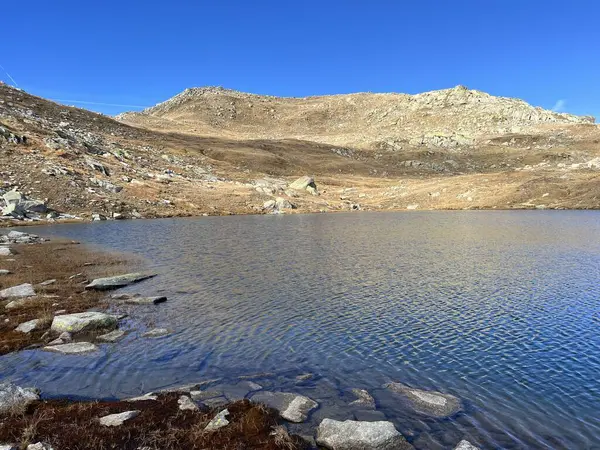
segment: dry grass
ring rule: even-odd
[[[23,449],[29,443],[42,441],[62,450],[105,450],[114,449],[131,450],[146,447],[163,450],[188,449],[212,449],[227,450],[250,449],[273,450],[293,450],[306,448],[306,443],[299,437],[289,435],[283,426],[279,425],[279,419],[276,411],[244,400],[227,405],[229,425],[213,432],[204,431],[205,427],[219,410],[179,411],[177,401],[179,394],[173,393],[160,396],[158,401],[124,402],[71,402],[55,400],[32,404],[24,415],[0,417],[0,442],[17,442]],[[133,409],[140,410],[140,415],[119,427],[104,427],[99,424],[98,419],[103,416]]]
[[[12,262],[0,260],[1,268],[8,268],[13,274],[0,277],[0,289],[27,283],[34,285],[37,295],[32,303],[15,309],[4,309],[9,300],[0,301],[0,355],[49,341],[50,337],[41,338],[50,326],[56,311],[64,310],[68,313],[81,312],[93,307],[104,307],[106,294],[84,290],[85,284],[91,279],[102,276],[118,274],[128,271],[134,263],[132,259],[124,256],[97,252],[75,243],[64,241],[55,241],[41,244],[13,246],[17,253]],[[22,333],[14,330],[19,324],[34,319],[42,320],[39,328],[30,333]],[[47,286],[39,286],[39,283],[55,278],[56,282]]]

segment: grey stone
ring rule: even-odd
[[[2,269],[0,269],[0,276],[4,275],[8,275],[12,273],[8,270]]]
[[[316,443],[324,447],[333,450],[398,450],[411,449],[412,447],[395,428],[393,423],[384,421],[376,422],[363,422],[347,420],[342,422],[330,419],[324,419],[317,429],[317,434]]]
[[[54,450],[53,447],[48,444],[40,442],[33,444],[29,444],[26,449],[27,450]]]
[[[79,354],[91,352],[95,351],[99,348],[92,343],[84,342],[76,342],[72,343],[69,343],[57,345],[43,347],[43,350],[47,351],[60,353],[65,354]]]
[[[32,304],[36,303],[39,299],[36,297],[27,297],[23,298],[19,298],[15,300],[9,302],[5,307],[7,309],[13,309],[31,305]]]
[[[91,331],[99,329],[109,329],[117,327],[117,320],[113,315],[97,312],[90,311],[86,312],[55,316],[52,323],[51,328],[52,331],[57,333],[62,332],[76,333],[86,331]]]
[[[190,397],[183,395],[178,399],[179,410],[190,410],[194,411],[198,410],[198,406],[194,403]]]
[[[8,288],[0,291],[0,299],[14,298],[29,297],[36,295],[33,287],[30,283],[26,283],[20,285]]]
[[[13,255],[12,250],[8,247],[0,247],[0,256],[9,256]]]
[[[39,319],[35,319],[19,324],[15,330],[16,331],[24,333],[29,333],[35,330],[40,322],[40,320]]]
[[[39,396],[36,390],[32,388],[23,388],[9,382],[0,383],[0,415],[13,412],[17,412],[24,409],[29,403],[39,400]]]
[[[225,417],[229,415],[229,411],[226,409],[217,414],[209,423],[206,427],[204,431],[213,431],[226,426],[230,423]]]
[[[86,286],[86,289],[103,290],[108,290],[115,289],[139,282],[155,276],[157,274],[133,273],[96,279]]]
[[[308,418],[308,414],[314,409],[318,407],[318,403],[307,397],[293,393],[274,392],[264,391],[253,395],[251,399],[256,402],[263,403],[273,408],[278,410],[281,416],[288,421],[298,423],[303,422]]]
[[[107,181],[96,178],[90,178],[91,183],[100,187],[103,189],[113,193],[118,193],[122,191],[123,187],[121,186],[116,185]]]
[[[171,333],[168,329],[161,328],[157,328],[148,331],[142,334],[142,337],[151,338],[156,338],[165,336]]]
[[[133,297],[122,300],[125,304],[140,305],[159,304],[167,301],[167,296],[155,296],[151,297]]]
[[[118,426],[122,425],[125,421],[133,419],[139,415],[140,411],[136,410],[131,411],[127,411],[122,413],[117,414],[113,414],[105,416],[99,419],[101,425],[109,427],[110,426]]]
[[[16,445],[12,444],[0,444],[0,450],[18,450],[18,448]]]
[[[317,188],[313,178],[308,176],[302,176],[289,185],[289,189],[300,190],[309,190],[310,193],[316,193]]]
[[[241,400],[247,397],[250,393],[261,390],[262,386],[254,382],[250,381],[242,381],[234,385],[227,385],[222,387],[222,393],[228,400],[233,402]]]
[[[205,400],[223,396],[223,393],[220,391],[208,391],[194,390],[189,392],[189,393],[191,397],[194,401],[203,401]]]
[[[201,401],[202,404],[209,408],[215,408],[223,406],[228,404],[230,402],[227,398],[223,396],[207,399]]]
[[[107,219],[107,217],[105,215],[97,213],[93,213],[92,216],[92,220],[95,221],[106,221]]]
[[[151,392],[140,396],[127,399],[125,401],[131,402],[144,401],[156,401],[158,398],[158,396]]]
[[[446,417],[454,415],[462,409],[462,405],[460,399],[452,395],[438,392],[415,389],[403,384],[391,382],[383,386],[392,391],[405,397],[408,401],[415,411],[434,417]]]
[[[295,205],[294,205],[286,199],[282,197],[277,197],[275,201],[275,207],[280,210],[283,209],[291,209],[295,208]]]
[[[357,400],[350,403],[351,406],[360,407],[368,409],[375,409],[376,406],[374,398],[371,396],[367,390],[359,389],[352,389],[353,394],[357,396]]]
[[[479,448],[475,446],[468,441],[466,440],[461,440],[454,450],[479,450]]]
[[[56,281],[56,279],[51,279],[43,282],[39,283],[39,286],[47,286],[55,283]]]
[[[125,332],[121,330],[114,330],[114,331],[101,335],[97,337],[97,340],[104,342],[114,343],[120,340],[125,336]]]

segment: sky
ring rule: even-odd
[[[600,0],[300,0],[168,0],[106,0],[95,2],[76,0],[4,0],[2,6],[2,24],[0,28],[0,80],[14,84],[30,93],[111,115],[150,106],[167,99],[189,87],[220,86],[247,92],[280,96],[302,96],[360,92],[402,92],[411,94],[462,85],[500,96],[519,97],[536,106],[576,114],[600,116]]]

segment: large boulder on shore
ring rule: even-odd
[[[130,273],[121,275],[96,279],[86,286],[86,289],[91,290],[109,290],[121,288],[156,276],[156,274],[138,273]]]
[[[28,404],[39,399],[37,391],[32,388],[23,388],[9,382],[0,383],[0,415],[9,413],[22,411]]]
[[[313,195],[318,195],[317,187],[313,178],[309,176],[302,176],[289,185],[289,188],[295,190],[301,190],[299,191],[305,190],[309,192]]]
[[[88,312],[60,315],[54,317],[51,327],[51,331],[58,333],[66,332],[75,333],[100,329],[114,329],[117,325],[117,320],[115,316],[99,312],[88,311]]]
[[[333,450],[407,450],[413,448],[395,428],[393,423],[385,421],[367,422],[347,420],[342,422],[330,419],[324,419],[317,429],[317,434],[316,443],[324,447]]]
[[[305,421],[311,411],[319,406],[318,403],[307,397],[293,393],[273,392],[265,391],[253,395],[251,400],[255,402],[263,403],[279,411],[282,418],[291,422],[300,423]]]
[[[0,291],[0,299],[15,298],[19,298],[35,296],[36,294],[32,285],[27,283],[8,288]]]
[[[383,386],[395,393],[402,395],[409,403],[415,411],[434,417],[442,418],[451,416],[462,410],[462,405],[460,399],[452,395],[434,391],[429,391],[412,388],[401,383],[396,383],[392,382]]]

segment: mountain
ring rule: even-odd
[[[497,97],[461,86],[414,95],[362,93],[301,98],[283,98],[250,94],[214,87],[188,89],[172,98],[140,113],[125,113],[117,118],[126,123],[162,130],[170,130],[209,136],[224,136],[242,139],[299,139],[334,145],[349,146],[365,149],[401,149],[408,145],[429,145],[452,148],[475,145],[484,140],[512,133],[533,133],[541,126],[595,123],[593,118],[554,112],[534,107],[519,99]]]
[[[0,83],[0,226],[57,217],[79,219],[162,217],[281,212],[327,212],[360,210],[600,208],[600,127],[589,118],[542,110],[515,99],[500,98],[460,87],[416,95],[392,94],[355,94],[294,99],[260,96],[216,88],[191,89],[142,113],[127,113],[114,118],[50,101]]]

